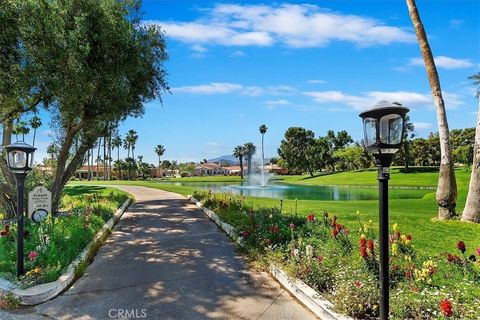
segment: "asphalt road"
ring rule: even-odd
[[[302,320],[317,319],[314,315],[292,297],[275,281],[266,274],[250,270],[245,262],[237,252],[235,244],[195,206],[180,195],[155,189],[131,186],[117,186],[133,195],[137,200],[123,216],[104,246],[99,251],[93,262],[87,269],[85,274],[67,291],[55,299],[37,306],[17,311],[11,314],[0,313],[0,319],[4,320],[93,319],[183,319],[187,320],[202,319],[275,319]]]

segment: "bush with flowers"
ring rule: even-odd
[[[265,208],[255,209],[243,199],[230,194],[197,193],[194,196],[219,215],[221,219],[235,227],[239,235],[243,237],[246,251],[258,265],[266,267],[272,262],[279,265],[292,276],[301,279],[325,297],[333,302],[338,311],[359,319],[375,319],[379,314],[378,265],[378,240],[372,220],[364,224],[358,212],[358,223],[360,227],[356,230],[344,225],[338,217],[327,212],[310,213],[302,217],[281,212],[279,208]],[[439,256],[419,257],[415,250],[413,235],[402,232],[398,224],[394,224],[389,237],[390,261],[390,319],[478,319],[480,312],[480,248],[469,248],[461,241],[451,246],[451,252]]]
[[[119,191],[108,191],[103,187],[103,192],[96,194],[81,194],[64,195],[61,206],[63,213],[54,217],[48,215],[47,219],[38,225],[25,218],[24,244],[25,260],[25,275],[18,279],[16,277],[16,247],[17,227],[15,223],[8,222],[0,226],[0,276],[15,283],[23,288],[38,284],[55,281],[68,265],[72,262],[91,240],[95,234],[113,214],[116,209],[128,198],[127,194]]]

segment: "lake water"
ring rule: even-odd
[[[197,182],[172,182],[172,184],[204,189],[209,189],[216,193],[225,193],[227,192],[239,195],[282,199],[317,200],[333,200],[337,201],[358,200],[373,200],[378,199],[378,191],[376,187],[358,187],[336,186],[313,186],[276,183],[271,184],[266,187],[250,186],[237,183]],[[435,191],[430,189],[389,189],[389,197],[392,199],[417,199],[421,198],[426,194]]]

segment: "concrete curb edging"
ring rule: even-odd
[[[129,197],[118,210],[117,210],[112,218],[108,220],[96,234],[90,242],[71,264],[68,267],[64,273],[55,281],[48,283],[38,285],[25,289],[18,288],[17,286],[9,281],[0,278],[0,296],[10,295],[22,305],[35,305],[49,300],[57,296],[72,284],[77,278],[76,270],[80,264],[87,263],[89,258],[96,253],[98,246],[103,240],[107,238],[113,227],[119,220],[131,202]]]
[[[280,268],[272,264],[269,270],[270,274],[287,290],[312,312],[321,319],[334,320],[353,320],[353,318],[333,312],[333,304],[327,300],[323,299],[320,294],[302,281],[297,279],[292,279]],[[198,207],[227,234],[242,247],[244,247],[243,238],[236,233],[234,227],[229,224],[222,222],[216,213],[209,209],[204,207],[202,203],[190,195],[186,197]]]

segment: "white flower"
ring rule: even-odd
[[[294,249],[294,256],[298,256],[299,254],[299,250],[298,249]]]

